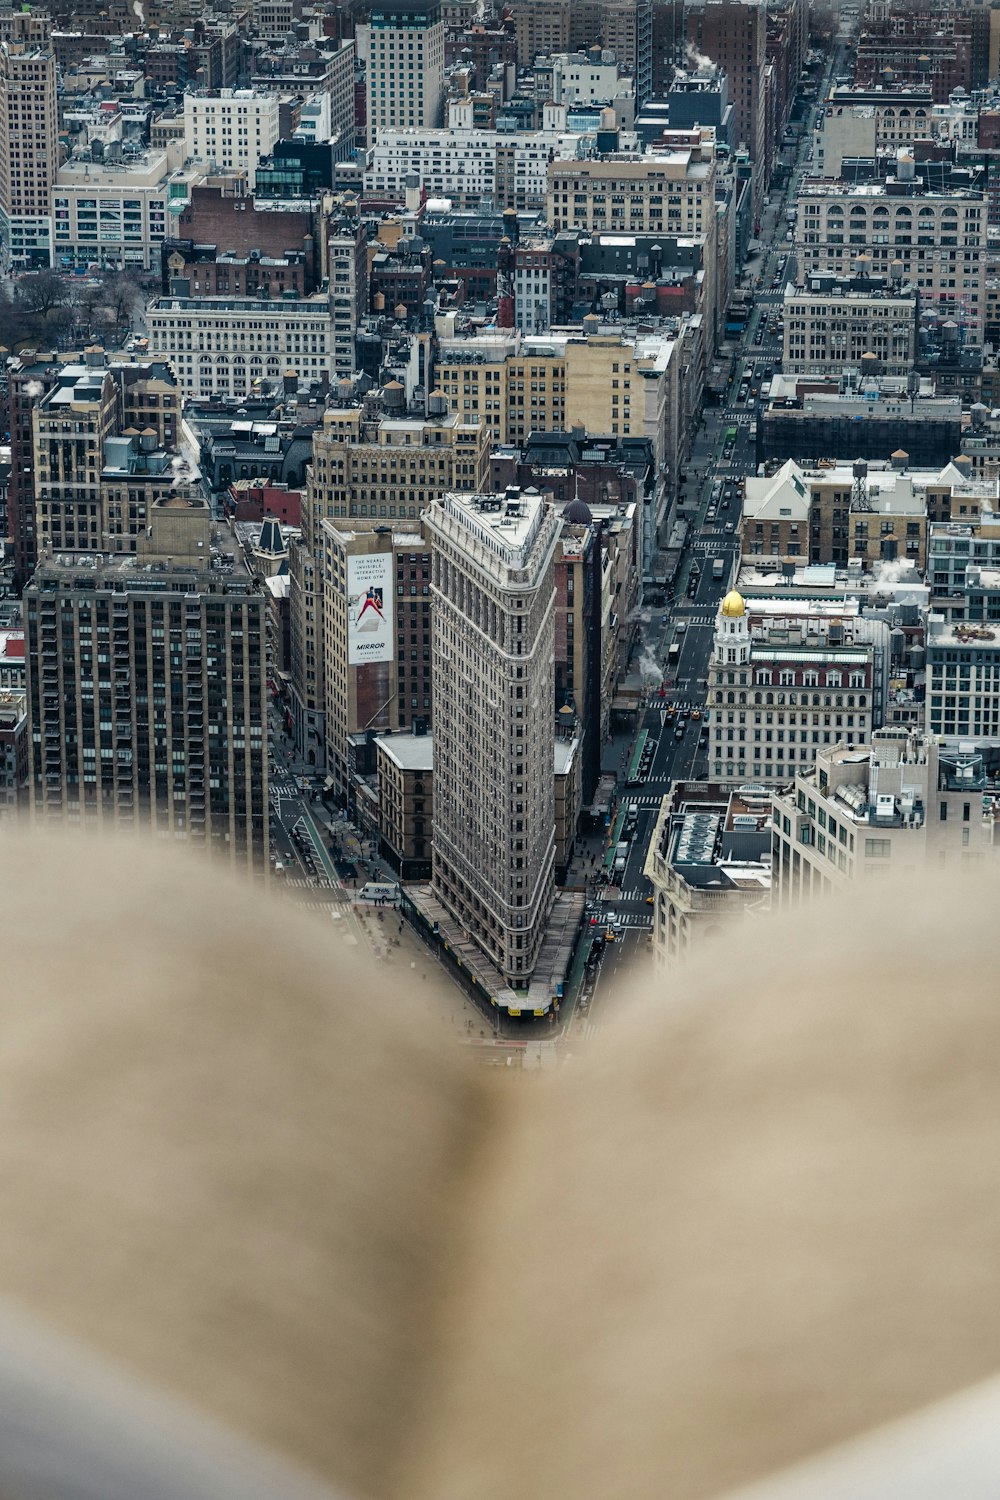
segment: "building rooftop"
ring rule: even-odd
[[[124,156],[120,159],[111,159],[106,155],[100,160],[94,160],[89,154],[72,156],[59,166],[56,175],[56,187],[93,182],[94,186],[107,185],[134,180],[136,186],[157,184],[171,172],[166,153],[152,148],[137,155]]]
[[[821,602],[831,603],[842,614],[849,601],[856,606],[859,599],[874,599],[885,596],[898,603],[911,603],[917,607],[925,607],[929,598],[929,588],[920,577],[915,567],[904,563],[881,565],[872,573],[865,573],[861,566],[844,568],[832,564],[807,564],[791,558],[786,564],[781,558],[750,557],[742,559],[736,584],[754,611],[767,606],[767,595],[790,612],[789,607],[816,609]]]
[[[768,791],[747,786],[717,799],[684,799],[671,805],[665,800],[659,821],[658,855],[674,869],[686,885],[707,891],[727,891],[765,894],[771,887],[770,843],[771,801]]]
[[[521,490],[512,487],[504,494],[488,495],[453,492],[445,495],[438,504],[449,519],[509,568],[522,569],[527,566],[532,545],[541,530],[546,513],[551,509],[541,494],[531,489]],[[436,503],[427,514],[433,516],[438,507]]]
[[[17,666],[23,665],[25,654],[25,636],[23,631],[0,630],[0,665]]]
[[[991,651],[1000,651],[1000,630],[972,622],[947,622],[943,616],[931,613],[927,618],[927,650],[946,648],[984,649]]]
[[[565,776],[569,771],[581,744],[577,737],[566,738],[558,735],[554,742],[554,768],[556,776]]]
[[[429,734],[421,735],[401,733],[389,735],[380,735],[375,737],[375,743],[388,758],[400,769],[406,771],[431,773],[433,769],[433,736]]]
[[[158,297],[151,304],[151,311],[181,311],[190,310],[202,312],[229,313],[235,312],[242,313],[253,312],[270,318],[297,312],[314,312],[329,317],[329,299],[325,292],[307,297],[283,297],[270,299],[264,302],[259,298],[220,298],[209,296],[182,296],[169,294]]]

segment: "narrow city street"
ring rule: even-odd
[[[690,525],[671,600],[666,608],[645,611],[637,657],[650,665],[651,697],[632,738],[618,759],[618,812],[607,833],[604,868],[623,838],[628,844],[625,872],[616,882],[588,884],[590,931],[614,933],[584,981],[571,1027],[586,1039],[599,1035],[628,989],[614,982],[631,962],[642,962],[648,953],[652,888],[644,874],[647,851],[662,799],[675,781],[709,780],[707,676],[719,602],[734,582],[739,560],[743,480],[757,468],[756,421],[767,383],[781,365],[783,339],[781,314],[785,288],[797,274],[789,215],[810,156],[814,121],[840,64],[841,49],[835,47],[816,95],[782,149],[788,186],[773,189],[763,208],[760,233],[744,270],[754,290],[753,312],[738,342],[730,349],[733,371],[724,406],[704,408],[693,442],[677,510]],[[654,748],[643,761],[643,739]],[[659,697],[657,675],[662,675],[665,696]],[[670,660],[672,645],[678,646],[675,662]]]

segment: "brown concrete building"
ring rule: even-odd
[[[379,848],[381,856],[403,880],[427,880],[431,873],[431,842],[433,826],[433,740],[431,734],[405,734],[378,736],[375,741],[379,816]]]
[[[432,722],[429,548],[420,521],[401,524],[390,531],[348,528],[325,520],[321,524],[323,686],[325,710],[323,760],[339,797],[352,798],[358,741],[371,733],[392,734],[417,728],[426,732]],[[377,589],[379,614],[365,610],[365,598],[371,588]],[[364,633],[370,623],[385,626],[375,643]]]
[[[687,9],[687,39],[697,52],[706,56],[726,74],[735,117],[731,143],[734,147],[745,146],[754,164],[754,205],[760,206],[767,188],[769,157],[766,124],[767,11],[763,0],[696,0]]]
[[[24,691],[5,688],[0,691],[0,821],[15,817],[27,798],[29,756],[28,752],[29,742],[27,712],[27,696]]]
[[[292,250],[279,257],[262,255],[256,249],[244,255],[221,251],[214,245],[194,245],[191,241],[175,241],[164,242],[163,251],[164,272],[163,292],[175,290],[184,295],[253,296],[280,298],[288,293],[306,297],[314,290],[313,267],[308,263],[305,252]]]
[[[211,554],[212,523],[206,503],[176,495],[156,506],[140,560],[92,553],[87,567],[64,555],[42,561],[25,593],[31,811],[36,822],[180,839],[245,870],[266,872],[269,864],[264,599],[247,577],[205,565]]]
[[[930,83],[935,103],[946,103],[954,90],[961,87],[968,92],[983,88],[989,80],[991,13],[988,8],[967,4],[962,0],[892,0],[865,12],[855,54],[855,81],[862,85],[874,85],[888,77],[894,82]]]

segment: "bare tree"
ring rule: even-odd
[[[16,294],[18,299],[27,311],[44,320],[52,310],[65,304],[69,299],[69,291],[65,278],[54,271],[45,270],[23,276],[17,281]]]
[[[28,310],[20,299],[12,297],[6,287],[0,286],[0,346],[13,351],[17,349],[38,336],[43,324],[43,319],[38,315]]]
[[[142,300],[143,294],[137,277],[131,271],[113,273],[105,278],[99,291],[99,302],[111,312],[116,326],[125,327],[130,324],[136,303]]]

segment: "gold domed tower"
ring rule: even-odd
[[[741,594],[732,588],[723,599],[716,627],[714,653],[716,660],[729,666],[746,664],[749,659],[750,645],[750,634],[745,602]]]

